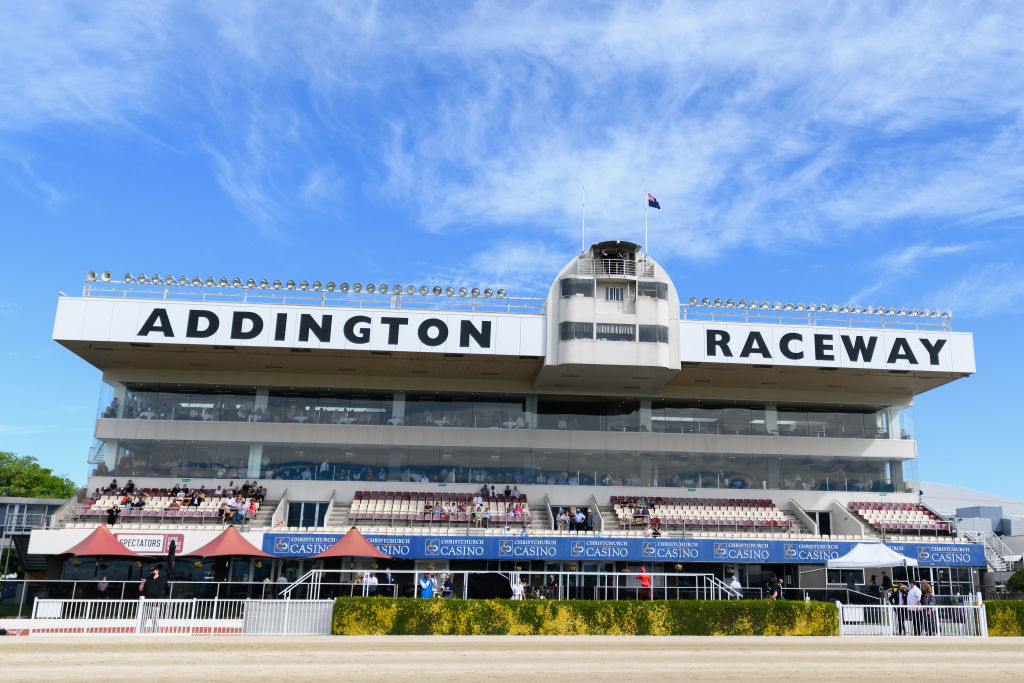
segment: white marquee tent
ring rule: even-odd
[[[858,543],[845,555],[838,558],[828,560],[827,568],[849,569],[856,568],[878,568],[902,566],[918,566],[918,561],[894,551],[881,543]]]

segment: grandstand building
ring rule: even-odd
[[[757,586],[773,571],[789,586],[825,587],[845,580],[824,566],[862,540],[881,541],[914,558],[940,593],[970,593],[985,562],[984,551],[918,499],[913,397],[975,372],[972,334],[951,331],[949,313],[750,300],[680,299],[668,274],[635,243],[611,241],[593,245],[561,269],[545,299],[525,299],[477,289],[135,276],[89,275],[82,297],[59,297],[53,339],[104,373],[87,487],[55,515],[54,528],[33,533],[32,552],[51,556],[50,576],[73,577],[84,569],[59,555],[102,521],[118,496],[103,491],[114,478],[150,493],[143,509],[123,510],[114,531],[130,546],[159,555],[176,538],[180,555],[210,540],[221,527],[214,490],[257,480],[267,494],[242,525],[247,538],[278,560],[235,560],[215,578],[254,581],[296,576],[323,561],[303,559],[325,548],[354,524],[401,568],[593,571],[652,570],[735,574],[744,586]],[[200,504],[169,509],[175,484],[210,492]],[[583,514],[584,530],[559,528],[559,515]],[[482,495],[487,524],[470,499],[487,484],[496,495]],[[194,576],[211,578],[211,568],[197,563]]]

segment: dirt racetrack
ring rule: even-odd
[[[0,681],[12,681],[169,680],[301,681],[352,678],[361,681],[455,681],[472,679],[490,681],[558,681],[572,678],[593,681],[676,680],[807,681],[860,680],[1018,680],[1024,672],[1024,642],[1020,639],[933,639],[729,637],[712,638],[680,637],[288,637],[72,638],[35,636],[0,638]]]

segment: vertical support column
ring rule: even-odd
[[[768,434],[778,435],[778,413],[777,404],[770,403],[765,406],[765,427]]]
[[[253,478],[258,479],[261,477],[262,455],[263,443],[250,443],[247,467],[247,478]]]
[[[405,423],[405,391],[396,391],[393,396],[392,421],[388,423],[400,425]]]
[[[531,394],[526,397],[525,406],[527,428],[532,429],[536,429],[538,424],[537,403],[537,397],[535,394]]]
[[[119,440],[114,439],[104,441],[104,452],[103,454],[104,464],[108,472],[113,472],[117,466],[119,446]]]
[[[652,432],[652,403],[650,399],[641,399],[640,403],[639,418],[640,421],[639,428],[641,432]]]

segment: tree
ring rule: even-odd
[[[68,498],[76,493],[78,486],[67,476],[53,474],[52,470],[42,467],[33,456],[20,456],[12,452],[0,452],[0,496],[17,497]]]
[[[1024,569],[1017,569],[1006,582],[1006,591],[1013,593],[1024,593]]]

